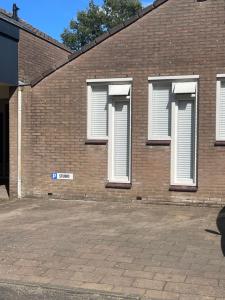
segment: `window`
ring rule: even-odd
[[[171,156],[171,185],[178,185],[191,186],[196,185],[196,119],[196,104],[195,97],[189,95],[177,94],[172,104],[172,128],[171,143],[172,147]]]
[[[131,146],[131,142],[130,135],[131,131],[130,116],[130,100],[123,96],[121,97],[116,96],[111,99],[110,105],[109,132],[109,172],[108,176],[109,182],[115,182],[130,183],[130,170],[131,152],[130,154]]]
[[[149,140],[170,140],[170,116],[171,84],[170,82],[161,82],[158,81],[150,83],[149,88]]]
[[[108,86],[106,85],[89,85],[88,88],[88,139],[107,139],[108,133]]]
[[[149,140],[171,140],[171,185],[190,186],[196,186],[196,144],[197,134],[196,130],[197,126],[196,114],[197,108],[197,80],[199,76],[186,76],[182,77],[165,77],[150,78],[149,89]],[[225,96],[224,98],[224,113],[225,111]],[[225,84],[224,86],[224,97],[225,95]],[[224,127],[224,134],[225,132],[225,125]]]
[[[130,183],[131,147],[131,120],[130,116],[131,94],[131,84],[129,83],[132,79],[127,78],[126,80],[122,79],[113,79],[100,82],[97,80],[87,80],[88,86],[88,139],[97,140],[101,140],[108,139],[108,181],[111,183]]]
[[[225,78],[219,78],[217,81],[217,98],[216,117],[216,140],[219,141],[225,141]]]

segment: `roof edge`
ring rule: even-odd
[[[83,47],[78,51],[73,53],[62,63],[54,68],[52,68],[48,71],[43,73],[42,75],[35,79],[31,82],[31,87],[33,87],[57,70],[64,66],[68,63],[74,60],[83,54],[87,52],[107,39],[112,36],[124,29],[128,27],[132,24],[160,6],[170,0],[155,0],[152,4],[144,8],[139,10],[136,15],[133,16],[126,21],[114,27],[107,32],[104,33],[98,37],[92,42],[88,44]]]
[[[0,19],[4,20],[4,21],[12,24],[17,27],[43,40],[63,50],[68,52],[68,54],[72,54],[74,52],[73,51],[63,44],[50,36],[47,34],[37,29],[31,25],[20,18],[19,17],[18,21],[13,19],[11,13],[9,13],[3,9],[0,8]]]

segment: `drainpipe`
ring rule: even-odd
[[[17,151],[17,171],[18,175],[17,182],[17,193],[18,199],[21,199],[22,192],[22,178],[21,153],[21,148],[22,122],[22,102],[23,86],[19,86],[18,91],[18,113],[17,117],[18,121],[17,128],[17,144],[18,142]]]

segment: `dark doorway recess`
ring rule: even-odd
[[[3,191],[4,194],[4,187],[6,188],[8,195],[9,193],[9,100],[5,100],[1,99],[0,101],[0,198],[4,197],[4,195],[1,195]]]

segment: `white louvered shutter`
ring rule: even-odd
[[[91,92],[91,103],[90,107],[91,111],[90,116],[91,117],[90,128],[91,137],[96,139],[101,138],[106,138],[108,134],[108,90],[107,86],[93,86]]]
[[[128,180],[129,172],[129,102],[125,101],[116,101],[114,105],[114,161],[114,177],[120,179],[127,178]]]
[[[219,103],[219,111],[218,130],[218,134],[219,138],[224,139],[225,139],[225,82],[221,82],[220,94]]]
[[[194,109],[195,111],[194,105],[195,101],[187,101],[183,100],[181,101],[177,101],[177,127],[176,158],[176,176],[177,181],[186,182],[190,182],[194,180],[195,158],[195,116]]]
[[[152,139],[168,139],[170,135],[170,101],[171,85],[170,83],[166,83],[160,82],[162,83],[154,83],[152,84],[153,88],[152,92],[151,107],[151,126],[150,130]]]

